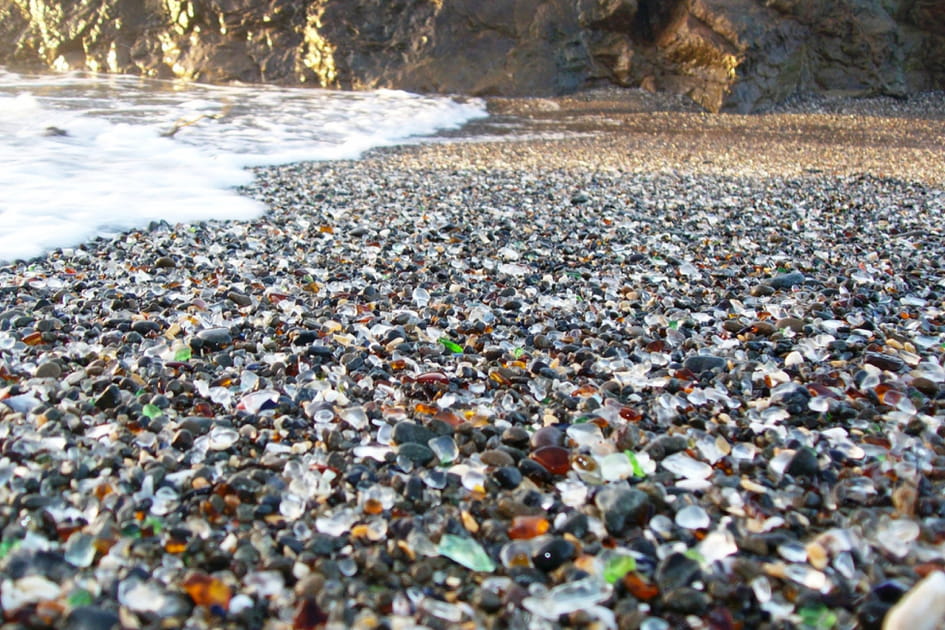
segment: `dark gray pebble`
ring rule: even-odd
[[[595,497],[595,503],[600,511],[607,531],[615,536],[620,535],[625,528],[638,522],[649,509],[650,497],[645,493],[636,489],[621,487],[605,487],[598,492]]]
[[[775,289],[789,289],[805,282],[806,278],[803,273],[795,271],[776,276],[768,280],[768,284]]]
[[[62,373],[62,368],[58,362],[53,360],[40,363],[36,370],[35,375],[38,378],[59,378]]]
[[[492,478],[502,487],[508,489],[513,489],[519,486],[523,479],[523,473],[513,466],[504,466],[493,471]]]
[[[812,477],[816,476],[819,471],[819,463],[815,453],[812,448],[805,447],[796,451],[784,472],[795,477],[800,476]]]
[[[723,368],[728,364],[725,358],[709,355],[695,355],[689,357],[684,361],[683,366],[694,373],[699,374],[709,371]]]
[[[111,384],[95,399],[94,405],[98,408],[103,410],[113,408],[117,406],[121,403],[121,391],[117,385]]]
[[[534,566],[539,569],[546,572],[553,571],[565,563],[573,559],[576,553],[576,549],[574,544],[563,538],[555,538],[550,541],[539,548],[532,558]]]
[[[425,444],[431,439],[436,437],[433,431],[417,423],[409,421],[401,421],[394,426],[393,433],[393,438],[394,442],[401,445],[411,443]]]
[[[434,459],[435,455],[433,451],[428,447],[422,444],[414,442],[400,443],[400,445],[397,452],[398,456],[404,457],[417,465],[424,466]]]
[[[72,609],[66,617],[61,628],[64,630],[115,630],[120,627],[120,620],[118,614],[112,611],[93,606],[82,606]]]
[[[665,608],[672,611],[683,614],[699,615],[705,612],[708,608],[710,604],[710,598],[706,593],[689,587],[681,587],[665,593],[662,598],[662,603]]]
[[[233,342],[232,337],[229,329],[221,327],[215,328],[205,329],[198,332],[196,336],[205,345],[213,349],[219,349]]]
[[[681,553],[675,552],[666,557],[660,563],[656,571],[655,580],[661,592],[668,593],[676,589],[689,586],[695,581],[701,579],[702,575],[699,563]]]

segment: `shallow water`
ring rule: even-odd
[[[369,148],[388,145],[458,127],[471,119],[486,116],[484,102],[472,99],[420,96],[399,91],[349,92],[257,86],[212,86],[117,76],[80,74],[24,75],[0,71],[0,257],[0,261],[34,257],[56,247],[74,246],[89,238],[141,226],[156,220],[175,222],[215,219],[245,219],[261,214],[265,207],[236,193],[235,188],[252,180],[247,167],[302,161],[355,158]]]

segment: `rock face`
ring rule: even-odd
[[[0,64],[21,68],[83,69],[215,82],[244,81],[359,89],[389,87],[425,92],[455,92],[480,95],[553,95],[608,83],[686,94],[712,112],[723,108],[747,111],[771,105],[798,93],[837,91],[853,94],[903,94],[945,87],[945,0],[507,0],[499,3],[473,0],[0,0]]]

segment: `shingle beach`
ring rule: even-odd
[[[161,225],[0,267],[0,605],[9,628],[120,628],[625,628],[629,629],[880,628],[917,630],[945,625],[945,228],[945,98],[799,101],[760,116],[708,115],[648,94],[601,91],[562,99],[494,100],[492,116],[443,141],[374,151],[358,161],[296,164],[259,170],[245,193],[268,204],[270,212],[256,221]]]

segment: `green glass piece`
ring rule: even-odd
[[[683,554],[684,556],[701,564],[705,564],[705,559],[699,551],[695,549],[687,549]]]
[[[829,630],[836,626],[838,619],[835,613],[822,604],[818,604],[801,608],[798,612],[804,626],[814,628],[818,630]]]
[[[669,322],[669,328],[675,330],[678,328],[679,322],[675,320],[673,320]]]
[[[463,354],[463,348],[459,345],[445,337],[438,338],[439,343],[443,345],[446,349],[455,354]]]
[[[192,354],[190,348],[185,346],[177,350],[175,354],[175,361],[187,361],[191,359]]]
[[[163,529],[164,526],[163,521],[156,517],[152,516],[148,516],[143,522],[142,526],[145,528],[150,527],[155,534],[160,533]]]
[[[482,547],[474,539],[443,533],[437,550],[440,554],[474,571],[491,572],[495,570],[495,564]]]
[[[154,418],[162,414],[162,410],[158,406],[151,404],[146,404],[142,409],[142,413],[145,417],[150,418]]]
[[[646,475],[635,455],[632,451],[626,450],[625,454],[630,462],[632,467],[634,477],[641,478],[645,477]]]
[[[67,599],[68,606],[73,608],[83,606],[91,605],[94,600],[90,592],[84,589],[77,589],[70,593]]]
[[[9,553],[21,545],[21,540],[17,539],[12,540],[8,540],[0,541],[0,559],[4,558]]]
[[[517,359],[521,357],[525,352],[524,348],[520,348],[515,348],[512,353],[515,358]]]
[[[604,569],[603,576],[607,583],[613,584],[622,578],[628,573],[636,570],[636,564],[635,560],[632,556],[624,555],[613,555],[607,562]]]

